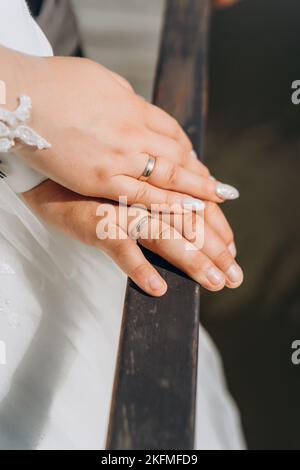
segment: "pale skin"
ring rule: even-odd
[[[151,204],[184,204],[187,195],[197,199],[205,199],[220,203],[224,200],[224,195],[220,196],[217,190],[219,183],[208,178],[208,172],[193,155],[191,142],[176,120],[165,112],[138,96],[126,80],[102,66],[88,59],[59,57],[41,58],[19,53],[0,46],[0,61],[1,79],[8,84],[7,91],[7,108],[12,111],[17,105],[19,96],[24,93],[32,98],[33,110],[30,126],[51,143],[51,149],[39,151],[20,145],[17,152],[29,165],[65,187],[82,195],[108,198],[117,201],[120,196],[127,195],[129,204],[141,203],[150,208]],[[139,180],[146,166],[149,155],[157,157],[153,173],[146,183]],[[214,3],[220,6],[227,6],[230,2],[222,0]]]
[[[28,124],[51,144],[51,148],[43,151],[20,144],[16,152],[25,160],[27,164],[68,189],[86,196],[102,197],[117,201],[120,196],[126,195],[130,204],[141,203],[150,208],[152,204],[179,204],[183,205],[188,195],[196,199],[205,199],[220,203],[224,200],[217,195],[218,182],[210,179],[208,171],[193,155],[191,142],[175,119],[159,108],[145,101],[134,92],[126,80],[108,70],[104,67],[88,59],[55,57],[41,58],[28,56],[0,47],[0,63],[11,63],[9,73],[18,78],[18,82],[8,88],[7,108],[11,110],[17,106],[17,97],[23,94],[30,96],[33,103],[32,118]],[[139,181],[150,156],[156,156],[155,168],[147,182]],[[4,81],[11,84],[13,80],[6,79],[4,71]],[[3,69],[8,70],[7,65]]]
[[[32,98],[35,111],[29,124],[52,144],[52,149],[40,151],[20,146],[18,153],[28,164],[52,179],[23,195],[24,199],[43,220],[78,240],[106,252],[140,288],[151,295],[160,296],[166,292],[167,285],[152,265],[147,261],[137,243],[128,236],[121,240],[99,240],[96,234],[97,219],[96,212],[101,198],[118,201],[119,196],[127,195],[129,204],[142,203],[148,208],[153,204],[183,205],[187,197],[206,200],[204,235],[204,245],[192,251],[186,251],[185,233],[180,240],[148,239],[140,239],[140,244],[157,253],[179,268],[208,290],[217,291],[224,287],[235,288],[243,282],[243,272],[235,260],[236,252],[233,233],[218,204],[225,200],[216,193],[218,182],[211,179],[209,169],[195,158],[191,143],[179,124],[168,114],[137,96],[126,80],[101,66],[86,59],[60,58],[39,58],[23,55],[0,46],[0,62],[11,63],[6,81],[15,85],[8,90],[7,109],[13,109],[17,104],[17,96],[25,92]],[[148,160],[148,155],[158,155],[153,173],[146,183],[138,179],[142,173]],[[219,6],[227,6],[235,2],[223,0],[215,3]],[[197,214],[189,213],[197,224]],[[158,224],[157,229],[159,235],[161,229]]]
[[[128,236],[125,238],[100,240],[96,233],[96,229],[99,218],[96,213],[100,205],[108,202],[82,196],[72,192],[51,181],[47,181],[36,188],[24,194],[24,199],[43,220],[73,238],[107,253],[132,280],[142,289],[149,294],[155,296],[162,296],[167,290],[167,284],[152,265],[146,259],[137,243]],[[205,209],[204,244],[201,249],[191,250],[186,249],[187,238],[185,232],[180,239],[163,239],[163,233],[165,227],[155,223],[156,232],[159,236],[158,240],[154,238],[140,239],[139,243],[164,258],[187,274],[197,282],[210,291],[218,291],[225,287],[236,288],[243,282],[243,273],[235,259],[235,252],[229,249],[233,242],[233,233],[226,219],[217,204],[208,202]],[[190,212],[189,217],[193,217],[198,224],[197,214]],[[124,234],[127,228],[122,226],[122,222],[118,222]]]

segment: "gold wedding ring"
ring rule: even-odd
[[[154,169],[156,161],[156,157],[152,156],[149,156],[149,158],[145,168],[139,180],[143,181],[147,181],[148,179],[151,175]]]

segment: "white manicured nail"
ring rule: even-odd
[[[191,157],[197,159],[198,159],[198,156],[195,150],[192,150],[190,153]]]
[[[216,181],[216,178],[215,177],[211,175],[209,178],[214,181]]]
[[[239,196],[239,191],[234,187],[226,184],[220,183],[217,185],[216,192],[216,193],[220,198],[228,200],[233,200],[238,198]]]
[[[203,211],[205,208],[205,204],[202,200],[191,198],[185,198],[183,202],[183,207],[188,210],[195,211]]]
[[[237,253],[237,251],[236,246],[234,242],[233,242],[228,245],[228,249],[234,258],[236,257]]]

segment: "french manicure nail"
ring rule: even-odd
[[[216,178],[215,177],[211,175],[209,178],[214,181],[216,181]]]
[[[233,200],[238,198],[239,196],[239,191],[234,187],[226,184],[220,183],[217,185],[216,192],[216,193],[220,198],[228,200]]]
[[[224,283],[224,275],[218,269],[213,266],[211,267],[210,267],[207,273],[207,277],[210,282],[214,285],[219,285],[223,283]]]
[[[233,242],[228,245],[228,249],[232,256],[235,258],[237,254],[237,251],[236,246],[234,242]]]
[[[151,289],[151,290],[155,291],[159,291],[163,289],[164,288],[164,284],[158,276],[154,275],[152,275],[148,280],[149,285]]]
[[[243,276],[243,273],[240,267],[235,263],[233,263],[229,268],[226,273],[226,274],[228,278],[232,283],[236,283],[241,281]]]
[[[198,156],[195,150],[192,150],[190,153],[191,157],[197,159],[198,159]]]
[[[198,199],[191,198],[187,198],[183,200],[183,205],[185,209],[190,210],[199,211],[203,211],[205,208],[205,204],[202,200]]]

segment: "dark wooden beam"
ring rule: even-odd
[[[107,448],[112,450],[129,449],[193,449],[194,445],[198,336],[200,302],[200,290],[198,285],[158,257],[146,253],[170,286],[167,293],[163,298],[152,298],[143,293],[129,280],[127,291],[116,371],[107,443]],[[154,102],[176,117],[192,139],[196,151],[201,153],[203,141],[205,98],[207,36],[209,19],[209,0],[167,0],[164,26],[154,94]]]

